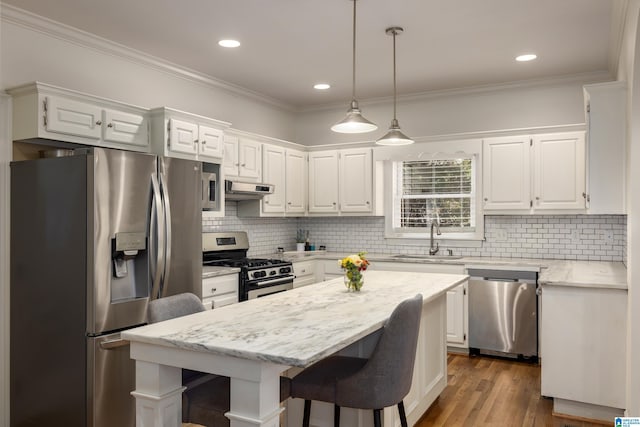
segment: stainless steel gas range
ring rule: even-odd
[[[278,259],[256,258],[246,258],[249,245],[247,233],[242,231],[236,232],[216,232],[203,234],[203,265],[208,266],[224,266],[240,268],[239,300],[243,301],[268,295],[292,289],[294,276],[291,262]]]

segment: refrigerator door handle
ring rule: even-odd
[[[157,176],[154,172],[151,176],[153,198],[152,205],[150,239],[150,247],[156,250],[155,256],[151,257],[152,261],[151,276],[152,282],[151,299],[155,299],[160,297],[159,291],[160,291],[161,276],[165,266],[165,258],[164,254],[165,248],[165,223],[164,210],[162,207],[162,200]]]
[[[172,230],[170,201],[164,173],[160,173],[159,177],[160,179],[160,185],[164,210],[165,220],[165,252],[164,265],[160,287],[160,297],[164,297],[166,291],[165,286],[168,282],[170,273],[172,238]]]

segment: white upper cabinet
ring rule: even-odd
[[[338,213],[339,191],[339,180],[338,153],[335,149],[330,151],[314,152],[309,152],[309,213]]]
[[[340,195],[340,208],[341,212],[363,212],[367,213],[372,211],[372,154],[371,149],[347,149],[339,151],[340,172],[339,177],[340,187],[339,191]]]
[[[195,160],[212,163],[221,163],[224,154],[223,147],[224,130],[228,127],[229,123],[164,107],[151,110],[151,119],[152,123],[151,130],[153,151],[157,154],[169,157],[174,157]]]
[[[286,192],[286,212],[294,214],[302,214],[306,213],[307,207],[307,153],[301,151],[290,149],[286,149],[286,156],[285,167],[286,171],[285,176],[286,180],[285,184]]]
[[[45,129],[50,132],[79,136],[97,140],[101,139],[102,129],[102,109],[98,106],[61,97],[52,95],[44,98],[45,114]]]
[[[354,149],[334,150],[309,153],[309,213],[326,214],[371,214],[373,210],[373,193],[372,152],[370,148]]]
[[[484,141],[483,152],[484,163],[483,168],[483,191],[484,209],[520,209],[529,209],[531,198],[531,187],[530,168],[531,164],[530,153],[530,138],[525,136],[507,137],[489,138]]]
[[[7,90],[13,97],[13,139],[17,141],[36,141],[40,139],[61,141],[87,145],[146,152],[149,151],[149,133],[148,110],[146,109],[40,83],[33,83]]]
[[[274,185],[274,194],[266,195],[260,200],[243,200],[238,202],[238,216],[244,217],[279,216],[304,216],[307,211],[307,199],[306,195],[307,181],[307,156],[305,152],[278,145],[263,143],[262,148],[262,182]],[[270,139],[264,137],[265,141]]]
[[[262,209],[264,213],[284,213],[286,209],[286,160],[285,149],[282,147],[264,144],[263,149],[263,182],[274,185],[274,193],[263,197],[262,204]]]
[[[587,196],[588,212],[594,214],[626,214],[625,190],[626,150],[626,84],[622,82],[610,82],[584,86],[586,123],[587,123],[587,163],[588,167]]]
[[[226,178],[236,178],[243,179],[247,181],[259,181],[262,176],[261,163],[262,165],[261,143],[248,136],[238,135],[233,134],[225,135],[224,140],[224,147],[223,168]]]
[[[483,206],[485,211],[500,211],[524,213],[535,212],[539,213],[571,210],[575,212],[584,212],[586,206],[585,167],[586,163],[585,156],[586,151],[584,132],[566,132],[551,134],[489,138],[484,140],[483,151]]]
[[[124,144],[128,146],[137,146],[144,151],[149,147],[148,122],[146,115],[142,114],[134,114],[117,110],[107,109],[103,109],[103,140],[107,143],[111,143]]]
[[[534,162],[534,209],[549,209],[553,210],[562,209],[584,209],[586,200],[585,187],[585,141],[583,132],[574,133],[539,135],[533,136]]]
[[[198,132],[198,139],[200,146],[200,158],[222,159],[224,150],[224,132],[220,129],[219,129],[204,125],[200,125]]]

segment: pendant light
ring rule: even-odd
[[[362,116],[356,97],[355,89],[356,79],[356,4],[357,0],[353,0],[353,50],[352,73],[352,99],[346,118],[332,126],[330,130],[340,133],[363,133],[373,131],[377,129],[377,125],[371,122]]]
[[[395,146],[412,144],[414,141],[402,133],[396,117],[397,92],[396,87],[396,36],[403,32],[403,27],[391,27],[386,29],[386,35],[393,35],[393,91],[394,95],[393,102],[393,119],[389,128],[389,131],[381,138],[376,141],[376,144],[381,145],[390,145]]]

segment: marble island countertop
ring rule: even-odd
[[[348,293],[341,278],[249,301],[133,329],[122,333],[124,339],[139,342],[250,359],[291,366],[306,367],[380,328],[398,303],[419,293],[423,295],[425,303],[439,297],[467,279],[465,275],[374,271],[368,271],[366,275],[364,288],[359,292]],[[248,319],[241,323],[236,319]]]
[[[544,285],[570,286],[615,289],[627,289],[626,268],[622,262],[604,261],[585,261],[515,258],[469,257],[450,257],[445,256],[431,257],[417,257],[413,255],[404,256],[400,254],[383,254],[367,253],[367,258],[372,262],[385,262],[462,265],[468,268],[519,269],[539,272],[539,282]],[[284,254],[284,258],[293,262],[311,259],[325,259],[338,260],[348,255],[347,253],[329,252],[289,252]]]

